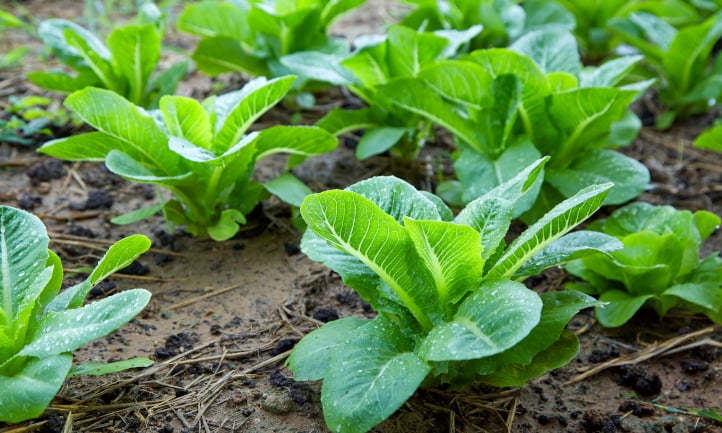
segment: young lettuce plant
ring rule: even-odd
[[[645,56],[645,62],[658,78],[659,97],[665,111],[656,118],[656,126],[661,129],[669,128],[675,120],[708,111],[722,95],[722,57],[713,55],[713,48],[722,35],[722,10],[701,23],[685,26],[678,30],[660,18],[650,13],[634,13],[623,19],[613,20],[610,24],[623,40],[635,47]]]
[[[553,0],[526,0],[521,6],[519,0],[451,0],[442,2],[434,0],[401,0],[406,3],[416,4],[416,8],[399,23],[414,29],[423,29],[427,31],[447,29],[463,30],[478,24],[482,25],[482,31],[472,39],[467,49],[471,50],[495,47],[505,47],[525,33],[545,27],[555,27],[573,30],[575,25],[574,18],[568,11]]]
[[[50,19],[42,22],[38,31],[45,44],[62,63],[75,71],[75,76],[61,70],[31,72],[26,76],[30,81],[43,88],[66,93],[70,93],[90,86],[108,89],[145,108],[157,108],[158,101],[161,96],[174,93],[178,83],[185,75],[187,70],[187,62],[179,63],[155,75],[160,56],[162,37],[162,15],[150,1],[143,8],[144,14],[140,14],[139,23],[116,28],[107,38],[107,46],[90,31],[70,21],[62,19]]]
[[[72,366],[72,352],[88,342],[102,337],[119,328],[139,313],[150,300],[150,293],[142,289],[127,290],[84,306],[83,301],[90,290],[106,277],[130,264],[150,247],[150,239],[140,235],[130,236],[112,245],[85,281],[60,292],[64,271],[59,257],[47,249],[49,241],[46,229],[38,218],[24,211],[0,205],[0,390],[0,422],[18,422],[39,416],[51,401],[67,377],[78,374],[100,375],[150,365],[151,361],[145,358],[136,358],[110,363],[89,363]]]
[[[586,62],[596,63],[612,54],[621,41],[610,28],[610,22],[614,19],[623,18],[634,12],[649,12],[675,26],[689,24],[697,21],[699,16],[694,7],[684,0],[654,0],[650,1],[608,0],[553,0],[571,13],[576,24],[574,30],[582,55]]]
[[[618,238],[624,245],[624,249],[613,252],[609,256],[586,257],[567,263],[566,268],[571,274],[583,279],[585,283],[570,283],[567,287],[597,295],[606,304],[597,308],[596,312],[601,325],[609,327],[621,326],[632,318],[641,307],[654,309],[661,318],[672,308],[677,307],[705,315],[717,323],[722,323],[722,260],[716,252],[700,260],[700,245],[720,225],[720,217],[706,211],[689,212],[677,210],[670,206],[656,206],[646,203],[638,202],[619,209],[606,219],[595,222],[588,227]]]
[[[287,362],[297,380],[323,380],[321,399],[328,428],[337,433],[365,432],[397,410],[419,387],[447,384],[458,388],[476,380],[498,386],[518,386],[548,370],[568,363],[578,352],[578,340],[563,328],[580,309],[594,305],[592,298],[577,292],[554,292],[540,296],[518,281],[574,257],[615,250],[621,246],[614,238],[599,233],[581,232],[564,235],[599,208],[611,184],[591,186],[553,209],[507,247],[504,240],[512,219],[514,203],[528,191],[545,160],[539,160],[508,182],[469,204],[456,218],[438,197],[419,191],[395,177],[377,177],[355,184],[343,191],[333,190],[307,196],[300,211],[308,225],[301,248],[312,259],[323,263],[341,275],[345,284],[351,287],[379,313],[375,319],[346,318],[330,322],[300,340]]]
[[[362,46],[352,55],[340,62],[340,66],[350,71],[354,77],[342,83],[355,93],[368,104],[367,108],[353,110],[336,108],[316,124],[337,135],[364,128],[365,132],[356,149],[356,155],[360,160],[389,150],[394,157],[414,159],[431,134],[432,124],[419,115],[395,104],[377,90],[382,85],[393,87],[396,80],[415,77],[428,67],[443,59],[451,57],[480,30],[480,26],[472,27],[464,31],[421,32],[400,26],[393,26],[388,29],[388,35],[380,40],[373,40],[367,45]]]
[[[530,210],[524,218],[530,221],[536,220],[553,206],[587,185],[608,182],[615,183],[604,204],[620,204],[635,197],[648,185],[649,173],[645,166],[613,149],[631,143],[642,124],[629,108],[630,103],[649,82],[616,87],[641,57],[627,57],[610,61],[597,68],[582,68],[575,39],[569,32],[557,29],[544,29],[526,34],[508,48],[477,50],[457,60],[439,62],[421,71],[415,78],[395,81],[392,85],[379,86],[378,92],[399,107],[423,116],[453,132],[459,149],[455,159],[457,180],[440,185],[440,194],[453,205],[463,205],[516,175],[519,167],[529,164],[542,155],[551,156],[545,172],[535,189],[540,195],[528,194],[515,210],[518,214]]]
[[[248,73],[252,76],[266,76],[277,77],[291,73],[283,63],[286,56],[302,53],[316,62],[315,70],[323,70],[329,66],[328,58],[335,59],[348,55],[349,47],[346,39],[327,36],[328,29],[335,19],[364,3],[365,0],[311,0],[300,2],[292,2],[276,0],[233,0],[229,1],[204,1],[186,6],[179,18],[178,27],[182,30],[200,36],[201,40],[192,56],[199,69],[213,76],[226,72]],[[326,81],[313,72],[306,75],[292,72],[300,77],[296,87],[301,87],[309,81]]]
[[[254,121],[280,101],[292,86],[295,77],[284,77],[271,80],[259,78],[248,83],[240,90],[217,97],[211,97],[200,103],[193,99],[177,96],[164,96],[160,101],[160,109],[152,113],[143,110],[110,91],[90,88],[71,94],[64,104],[98,131],[51,141],[40,147],[39,152],[67,160],[104,161],[109,170],[131,181],[162,186],[172,192],[174,199],[125,215],[119,222],[132,222],[162,211],[170,222],[186,225],[186,231],[197,236],[207,235],[216,240],[225,240],[235,235],[248,214],[267,196],[266,189],[292,205],[298,206],[309,189],[288,172],[262,185],[251,178],[256,161],[270,154],[282,152],[290,153],[289,168],[302,161],[304,157],[331,151],[338,145],[336,138],[321,128],[309,126],[274,126],[261,131],[246,133]]]

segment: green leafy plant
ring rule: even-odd
[[[233,0],[229,1],[204,1],[186,6],[179,19],[178,26],[181,30],[200,36],[201,40],[192,56],[199,69],[213,76],[226,72],[236,72],[247,73],[253,76],[278,76],[287,75],[291,72],[300,76],[296,87],[302,87],[309,81],[325,81],[312,74],[300,74],[298,70],[291,71],[283,64],[284,58],[302,52],[312,56],[317,65],[315,69],[323,69],[325,56],[346,56],[349,51],[348,43],[342,38],[328,37],[328,27],[341,15],[363,4],[364,0],[311,0],[300,2],[292,2],[276,0]]]
[[[629,108],[630,103],[650,82],[616,87],[641,57],[626,57],[608,62],[597,68],[582,68],[574,37],[567,30],[543,29],[526,34],[508,48],[477,50],[457,60],[443,61],[424,69],[414,78],[398,80],[378,88],[378,93],[397,106],[422,116],[446,128],[455,136],[459,150],[455,157],[456,180],[441,184],[438,193],[453,205],[463,205],[513,177],[521,167],[531,163],[542,155],[551,156],[545,174],[534,188],[539,194],[528,194],[515,210],[519,214],[530,211],[524,218],[532,222],[563,199],[590,184],[611,182],[615,184],[604,204],[619,204],[636,197],[648,184],[649,172],[642,164],[613,149],[631,143],[642,124]]]
[[[112,245],[86,280],[61,292],[63,269],[59,257],[47,249],[49,241],[45,227],[38,218],[24,211],[0,205],[0,390],[0,422],[18,422],[39,416],[55,395],[67,377],[77,374],[104,374],[152,364],[147,358],[137,358],[105,364],[90,363],[72,366],[72,352],[86,343],[104,336],[117,329],[138,314],[150,300],[150,293],[142,289],[127,290],[84,306],[83,301],[91,288],[116,271],[127,266],[150,247],[150,239],[140,235],[130,236]]]
[[[379,313],[371,320],[351,317],[333,321],[306,336],[296,346],[287,363],[297,380],[323,380],[321,400],[327,425],[334,432],[365,432],[392,414],[421,386],[437,386],[445,383],[458,388],[476,380],[498,386],[518,386],[552,368],[556,368],[572,360],[579,349],[575,336],[563,328],[580,309],[593,305],[592,298],[577,292],[553,292],[540,296],[517,281],[577,256],[611,251],[622,246],[614,238],[597,233],[579,232],[563,235],[598,209],[611,185],[594,185],[565,201],[525,231],[507,247],[504,240],[512,219],[514,203],[530,189],[545,160],[540,160],[520,172],[518,176],[469,204],[456,218],[437,196],[419,191],[395,177],[377,177],[356,184],[343,191],[333,190],[307,196],[300,210],[309,227],[300,245],[307,256],[333,269]]]
[[[664,110],[656,119],[656,126],[661,129],[666,129],[678,118],[682,118],[708,111],[722,95],[722,57],[712,55],[713,47],[722,35],[722,12],[718,12],[700,24],[693,24],[677,29],[652,13],[632,13],[626,18],[613,20],[610,25],[622,39],[636,48],[645,56],[645,63],[651,70],[651,74],[658,77],[659,97]]]
[[[676,26],[691,24],[699,21],[699,14],[690,2],[681,0],[648,0],[644,1],[636,0],[632,1],[624,0],[554,0],[572,14],[575,22],[574,33],[579,43],[581,53],[587,62],[596,63],[612,54],[621,41],[610,27],[610,22],[615,19],[623,18],[635,12],[645,12],[653,14],[668,24]]]
[[[699,258],[701,243],[720,225],[720,218],[708,211],[679,211],[670,206],[654,206],[640,201],[617,210],[608,219],[593,222],[589,227],[617,238],[624,244],[624,249],[613,252],[608,256],[587,257],[568,263],[565,267],[571,274],[583,279],[586,283],[571,283],[568,287],[596,295],[607,304],[597,308],[597,316],[601,324],[608,327],[622,326],[642,307],[654,309],[660,316],[664,316],[671,308],[678,307],[704,314],[717,323],[722,323],[722,260],[716,252],[704,259]]]
[[[159,11],[156,15],[142,14],[139,23],[123,26],[113,30],[107,39],[107,46],[88,30],[70,21],[62,19],[51,19],[43,21],[39,27],[39,34],[50,51],[65,65],[75,71],[74,76],[62,70],[32,72],[26,75],[30,81],[43,88],[68,93],[88,87],[96,87],[108,89],[145,108],[156,108],[160,97],[174,93],[178,83],[186,74],[187,62],[179,63],[158,74],[154,74],[160,58],[162,35],[162,16]]]
[[[66,160],[104,161],[109,170],[131,181],[162,186],[172,192],[174,198],[151,207],[138,210],[113,221],[121,223],[134,222],[162,210],[169,222],[186,225],[186,231],[197,236],[209,235],[216,240],[225,240],[235,235],[245,218],[267,194],[267,189],[289,203],[298,206],[309,189],[289,173],[264,185],[251,178],[256,161],[270,154],[282,152],[290,153],[289,168],[303,161],[303,157],[333,150],[337,144],[335,137],[319,127],[278,125],[256,132],[247,132],[255,121],[284,97],[293,84],[294,76],[269,80],[260,77],[248,83],[240,90],[217,97],[210,97],[201,103],[193,99],[179,96],[163,96],[160,101],[160,109],[149,113],[109,90],[89,88],[74,93],[66,99],[65,105],[98,131],[51,141],[40,147],[40,152]]]
[[[574,29],[574,18],[568,11],[552,0],[525,0],[521,6],[519,0],[450,0],[446,1],[426,0],[401,0],[407,3],[415,4],[416,8],[401,21],[402,25],[416,29],[435,30],[448,29],[463,30],[479,24],[484,28],[471,41],[468,47],[471,50],[506,46],[527,32],[546,27],[564,28],[570,30]]]
[[[79,126],[80,121],[68,111],[59,107],[54,107],[52,99],[38,96],[29,96],[21,98],[10,96],[9,101],[10,105],[7,110],[7,118],[0,118],[0,141],[25,145],[30,145],[36,142],[37,135],[49,137],[53,137],[53,131],[62,128]]]
[[[432,124],[416,113],[398,105],[377,90],[383,85],[393,87],[396,80],[415,77],[425,69],[448,57],[455,55],[461,46],[468,42],[481,28],[477,26],[464,31],[421,32],[401,26],[393,26],[388,29],[387,37],[377,40],[371,40],[367,45],[363,45],[352,55],[340,61],[340,66],[351,72],[351,78],[339,75],[338,84],[344,84],[368,104],[366,109],[348,109],[336,108],[319,121],[318,125],[337,135],[363,129],[365,133],[357,145],[356,155],[360,160],[389,150],[393,156],[411,159],[416,157],[421,148],[430,137]]]

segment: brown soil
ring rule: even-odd
[[[299,233],[290,226],[288,208],[269,200],[237,238],[221,243],[170,233],[160,217],[129,226],[110,225],[109,218],[153,201],[155,190],[122,181],[97,164],[69,164],[40,155],[30,148],[0,142],[0,203],[27,209],[42,217],[52,236],[51,248],[63,258],[67,284],[80,276],[83,266],[92,266],[110,242],[132,233],[144,233],[153,240],[155,249],[94,293],[96,297],[138,286],[151,290],[154,299],[144,313],[120,330],[77,351],[76,360],[109,361],[144,355],[156,360],[153,368],[96,378],[70,378],[43,417],[18,425],[0,425],[0,433],[14,431],[60,432],[70,425],[75,432],[327,432],[319,403],[319,383],[295,383],[283,363],[296,341],[323,322],[351,315],[372,316],[367,306],[331,272],[298,252]],[[387,421],[372,430],[379,432],[722,432],[722,424],[688,412],[703,409],[722,409],[718,388],[722,382],[722,331],[703,318],[679,314],[662,321],[652,315],[640,315],[628,326],[610,331],[599,327],[588,310],[575,318],[569,326],[580,335],[582,350],[575,361],[518,389],[499,390],[475,385],[461,394],[424,388]],[[691,147],[691,139],[709,120],[701,117],[664,133],[647,128],[626,152],[644,162],[652,170],[653,186],[641,199],[688,209],[707,209],[722,215],[722,156]],[[400,165],[382,156],[360,163],[352,157],[353,136],[331,155],[310,160],[296,172],[316,190],[342,187],[368,176],[394,172],[421,187],[436,180],[427,177],[424,163]],[[383,21],[391,20],[386,1],[376,0],[335,27],[338,33],[357,34],[381,30]],[[41,59],[31,55],[20,69],[0,70],[0,109],[6,110],[9,95],[45,94],[25,81],[22,73],[43,66]],[[80,16],[80,3],[29,1],[21,3],[35,18]],[[212,89],[216,80],[229,88],[240,84],[235,76],[213,80],[193,72],[178,93],[202,97]],[[566,276],[559,270],[552,270],[528,283],[539,292],[560,289]],[[37,56],[40,45],[21,33],[13,33],[0,44],[1,50],[27,43]],[[336,90],[317,95],[323,111],[347,97]],[[263,119],[263,123],[286,122],[291,112],[281,106]],[[707,242],[704,254],[722,249],[722,235],[718,232]],[[279,170],[279,159],[262,164],[258,176],[265,177]],[[185,50],[194,43],[181,35],[171,34]],[[305,123],[314,121],[322,112],[302,112]],[[443,144],[426,151],[444,152]]]

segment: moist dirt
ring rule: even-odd
[[[131,266],[94,289],[90,300],[138,286],[152,291],[152,301],[142,313],[123,328],[76,351],[76,361],[106,362],[145,355],[156,362],[151,368],[98,377],[70,377],[43,416],[18,425],[0,425],[0,432],[92,432],[327,432],[319,400],[320,383],[296,383],[283,363],[301,337],[329,320],[350,316],[374,316],[369,307],[332,272],[306,258],[299,250],[300,233],[290,222],[290,209],[271,199],[249,217],[249,223],[234,239],[221,243],[189,237],[157,217],[124,227],[109,223],[112,217],[155,202],[158,192],[152,187],[131,184],[109,173],[102,164],[61,162],[34,152],[49,137],[39,136],[30,147],[0,142],[0,202],[36,213],[48,227],[52,249],[61,256],[66,272],[65,286],[78,282],[113,241],[137,232],[151,237],[154,248]],[[582,350],[572,363],[517,388],[499,389],[474,384],[462,392],[422,388],[399,411],[372,431],[391,432],[722,432],[722,425],[698,412],[707,409],[722,410],[722,330],[701,317],[676,312],[663,321],[652,314],[641,314],[623,328],[603,329],[595,321],[591,311],[583,311],[568,326],[579,335]],[[691,210],[706,209],[722,215],[722,155],[691,147],[692,138],[713,119],[702,116],[663,133],[646,126],[635,143],[623,151],[649,166],[653,185],[639,199]],[[428,146],[418,161],[402,163],[383,156],[360,162],[352,156],[357,137],[345,136],[335,153],[311,159],[294,171],[315,191],[343,187],[372,175],[393,174],[406,179],[419,188],[433,189],[440,173],[450,175],[450,139],[440,132],[435,143]],[[32,50],[21,68],[0,70],[0,116],[9,117],[9,96],[49,95],[25,81],[24,72],[48,67],[39,42],[20,32],[5,32],[0,51],[24,44]],[[336,25],[333,32],[349,36],[382,31],[402,10],[382,0],[374,0]],[[260,120],[259,127],[289,122],[292,116],[310,124],[334,107],[360,105],[354,96],[334,89],[317,94],[317,108],[298,113],[282,104]],[[236,75],[213,79],[192,71],[177,93],[200,98],[217,89],[232,90],[244,84]],[[52,17],[81,18],[82,2],[30,0],[20,5],[37,20]],[[538,292],[561,290],[567,276],[557,268],[526,282]],[[261,180],[279,173],[285,160],[276,157],[259,165],[257,175]],[[189,51],[196,41],[169,28],[169,44]],[[722,236],[718,231],[706,243],[702,254],[722,249]],[[79,132],[76,128],[54,128],[55,136]],[[63,96],[49,94],[57,101],[50,109],[58,109]],[[643,100],[638,111],[650,111]],[[171,55],[163,62],[178,60]]]

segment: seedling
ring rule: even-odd
[[[76,127],[82,122],[65,109],[51,107],[53,101],[49,98],[34,96],[20,98],[9,96],[10,107],[7,109],[8,119],[0,119],[0,142],[7,142],[25,145],[30,145],[36,142],[36,135],[48,137],[53,137],[53,130],[67,126]]]
[[[563,328],[580,309],[594,305],[593,299],[578,292],[555,292],[539,296],[518,281],[572,258],[620,248],[619,242],[608,236],[588,231],[564,235],[600,207],[611,185],[595,185],[566,200],[525,231],[507,247],[504,240],[512,218],[514,205],[530,188],[546,160],[539,160],[509,181],[469,204],[456,218],[438,197],[419,191],[395,177],[377,177],[356,184],[343,191],[333,190],[307,196],[300,210],[309,227],[300,245],[307,256],[332,268],[379,313],[375,319],[346,318],[334,321],[307,335],[296,346],[287,363],[297,380],[323,380],[321,400],[327,425],[333,432],[365,432],[395,412],[420,386],[450,385],[458,388],[476,380],[498,386],[518,386],[552,368],[562,366],[575,357],[579,347],[575,336]]]
[[[74,350],[119,328],[139,313],[149,301],[151,294],[143,289],[127,290],[90,304],[83,306],[84,298],[94,286],[113,273],[129,265],[150,247],[150,239],[140,235],[130,236],[112,245],[85,281],[60,292],[64,271],[59,257],[47,249],[49,241],[45,227],[38,218],[24,211],[0,205],[0,390],[0,422],[18,422],[39,416],[48,405],[68,376],[79,374],[99,375],[152,364],[147,358],[135,358],[106,364],[88,363],[72,366]]]
[[[161,73],[154,74],[160,58],[162,35],[160,28],[162,24],[162,16],[151,2],[145,5],[156,13],[141,14],[140,23],[116,28],[108,37],[106,46],[93,33],[71,21],[60,19],[50,19],[42,22],[38,31],[45,44],[62,63],[75,71],[74,76],[62,70],[32,72],[27,75],[28,79],[42,88],[67,93],[93,86],[110,90],[126,98],[135,104],[145,108],[156,108],[160,97],[174,93],[178,83],[186,74],[187,62],[178,63]]]
[[[276,125],[265,130],[247,133],[254,122],[284,97],[293,84],[294,76],[269,80],[259,78],[248,83],[242,89],[217,97],[211,97],[200,103],[194,99],[177,96],[161,97],[159,110],[150,113],[108,90],[89,88],[70,95],[64,104],[98,131],[51,141],[40,147],[39,152],[67,160],[104,161],[109,170],[131,181],[158,185],[172,192],[174,198],[124,216],[116,222],[130,223],[162,211],[171,223],[186,225],[186,231],[197,236],[207,235],[216,240],[225,240],[235,235],[246,217],[267,194],[266,189],[293,205],[299,206],[309,189],[289,173],[264,185],[251,178],[256,161],[270,154],[283,152],[293,154],[289,162],[289,168],[302,161],[304,157],[331,151],[338,145],[335,137],[318,127]]]
[[[585,281],[584,283],[570,283],[569,288],[597,295],[606,305],[597,307],[597,316],[601,324],[608,327],[621,326],[632,318],[642,307],[653,309],[662,317],[672,308],[676,307],[704,314],[716,323],[722,323],[722,260],[716,252],[703,259],[699,257],[701,244],[720,225],[720,217],[706,211],[689,212],[677,210],[669,206],[654,206],[640,201],[617,210],[607,219],[594,222],[588,227],[618,238],[624,245],[624,249],[613,252],[609,256],[587,257],[568,263],[566,267],[569,272]]]

